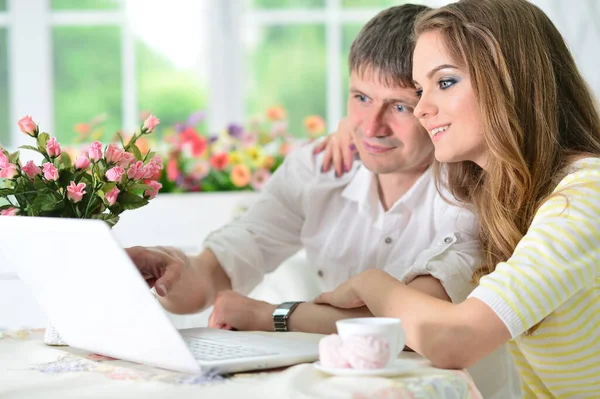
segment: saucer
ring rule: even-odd
[[[320,361],[313,362],[313,366],[317,369],[325,373],[336,376],[373,377],[389,377],[407,373],[412,371],[420,367],[420,363],[413,360],[401,359],[397,359],[393,365],[384,368],[372,369],[337,368],[321,366]]]

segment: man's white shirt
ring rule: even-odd
[[[419,275],[432,275],[440,281],[454,302],[462,302],[472,290],[472,276],[481,259],[477,236],[477,226],[475,216],[464,207],[449,204],[437,192],[431,169],[427,170],[415,183],[388,211],[384,211],[379,198],[376,176],[357,161],[350,172],[336,179],[333,172],[325,174],[320,171],[321,159],[312,155],[313,146],[309,145],[292,152],[268,182],[258,199],[242,217],[211,234],[205,241],[205,246],[211,249],[229,276],[234,290],[248,294],[266,275],[303,247],[309,263],[325,289],[332,290],[352,276],[371,268],[382,269],[407,284]]]

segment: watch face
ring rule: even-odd
[[[273,311],[273,316],[284,316],[288,314],[289,310],[288,308],[276,308],[274,312]]]

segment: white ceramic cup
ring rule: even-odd
[[[374,317],[365,317],[361,318],[356,318],[340,320],[336,322],[337,331],[342,340],[346,337],[360,335],[376,336],[387,340],[390,348],[390,357],[386,363],[386,367],[392,365],[400,352],[402,351],[405,345],[405,334],[400,319],[396,318]]]

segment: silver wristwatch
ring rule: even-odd
[[[294,310],[303,301],[299,301],[295,302],[285,302],[281,304],[276,308],[272,314],[274,327],[274,331],[279,332],[287,332],[288,330],[287,321],[291,314]]]

